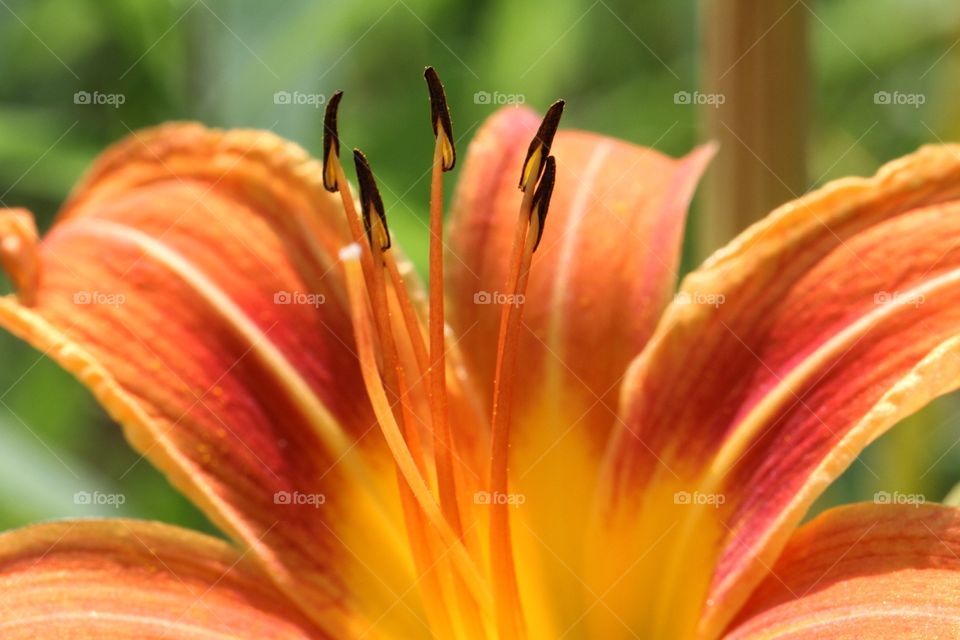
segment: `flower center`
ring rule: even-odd
[[[359,150],[354,150],[360,209],[359,215],[339,157],[337,111],[343,94],[337,91],[328,103],[324,125],[324,185],[330,192],[339,192],[353,243],[340,254],[344,266],[361,367],[373,408],[397,467],[398,482],[411,551],[430,620],[443,637],[485,637],[518,638],[527,636],[516,577],[507,504],[490,504],[489,537],[485,542],[473,526],[464,528],[463,458],[450,428],[450,394],[459,402],[463,397],[455,375],[447,376],[443,272],[443,173],[455,167],[456,155],[451,122],[442,84],[432,67],[425,70],[431,105],[431,122],[435,136],[431,181],[428,319],[425,331],[392,252],[385,210],[369,163]],[[490,495],[507,495],[511,402],[523,308],[524,297],[534,252],[540,242],[556,175],[556,164],[549,151],[565,104],[560,100],[551,106],[528,149],[519,180],[521,196],[505,291],[510,302],[502,305],[492,400],[489,476],[481,482]],[[416,408],[425,405],[430,422],[421,421]],[[488,425],[471,425],[483,432]],[[418,380],[427,379],[426,392]]]

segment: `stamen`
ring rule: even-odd
[[[429,360],[419,315],[413,304],[396,261],[392,252],[387,252],[384,257],[401,310],[408,333],[412,340],[413,348],[421,378],[429,382]],[[482,415],[479,398],[474,398],[472,403],[467,389],[456,375],[447,379],[450,391],[456,401],[463,403],[459,415],[472,418],[469,424],[462,424],[461,428],[479,434],[490,427]],[[482,623],[477,618],[477,612],[468,605],[459,607],[461,614],[457,621],[462,621],[468,631],[465,635],[457,636],[471,638],[487,637],[480,629]],[[462,521],[463,538],[469,553],[476,559],[484,558],[476,523],[469,527]],[[453,485],[463,487],[467,485],[467,464],[457,464],[453,466],[454,476]],[[460,601],[465,602],[460,592],[465,588],[460,579],[456,579],[451,591],[455,589]],[[463,461],[455,452],[456,448],[454,440],[450,451],[459,463]],[[433,449],[442,451],[446,450],[435,445]]]
[[[360,246],[362,233],[350,186],[346,179],[339,159],[340,145],[337,124],[338,107],[344,93],[338,90],[333,95],[327,105],[324,118],[323,159],[323,175],[324,187],[331,192],[339,192],[353,242]],[[362,250],[361,258],[364,269],[367,284],[369,290],[370,280],[369,266],[367,262],[370,256],[368,250]]]
[[[38,235],[33,217],[27,209],[15,208],[13,209],[0,209],[0,264],[11,279],[21,303],[27,306],[34,305],[39,282],[39,258],[37,253]]]
[[[420,320],[423,311],[415,305],[404,282],[405,278],[392,252],[387,252],[384,257],[388,273],[399,303],[406,330],[412,342],[412,347],[420,375],[423,380],[428,380],[430,365],[425,336],[427,332]],[[461,405],[459,414],[470,420],[470,425],[464,425],[464,429],[478,436],[489,428],[482,402],[472,387],[466,384],[457,376],[447,377],[448,395],[454,403]],[[458,475],[465,471],[465,464],[455,465]],[[456,357],[456,353],[451,354],[448,347],[447,355]],[[457,481],[457,486],[464,486],[465,482]],[[447,368],[456,368],[455,363]]]
[[[337,117],[339,104],[344,93],[338,89],[331,97],[326,106],[324,118],[323,153],[323,183],[325,188],[332,193],[338,191],[338,184],[336,167],[339,157],[340,145],[337,127]]]
[[[414,455],[420,473],[425,476],[426,470],[416,416],[411,407],[406,375],[402,366],[389,314],[389,305],[383,268],[372,266],[372,302],[381,309],[377,319],[383,356],[385,360],[385,380],[388,388],[399,400],[404,437]],[[390,248],[391,244],[384,207],[369,164],[362,152],[355,148],[354,155],[361,192],[360,196],[364,225],[374,265],[384,265],[384,251]]]
[[[343,206],[354,243],[362,247],[361,238],[362,234],[349,185],[345,178],[339,159],[340,145],[337,122],[338,108],[344,92],[338,90],[331,97],[326,107],[324,120],[323,157],[323,179],[325,188],[332,192],[340,191]],[[427,376],[428,358],[419,320],[410,301],[393,257],[388,253],[386,257],[386,263],[391,280],[401,307],[407,331],[410,335],[421,376]],[[368,291],[373,289],[371,281],[372,261],[369,247],[365,246],[361,258]]]
[[[363,236],[351,189],[339,159],[340,145],[337,124],[338,107],[344,93],[338,90],[332,96],[325,111],[323,149],[324,147],[323,172],[324,185],[330,192],[340,192],[341,201],[353,243],[361,247],[361,262],[368,292],[377,290],[372,286],[373,264],[369,247],[360,241]],[[384,305],[377,305],[375,300],[371,300],[378,318],[378,327],[381,314],[386,313]]]
[[[551,155],[547,157],[546,167],[537,188],[533,198],[531,216],[535,210],[537,217],[537,227],[536,239],[534,243],[532,251],[536,251],[542,237],[546,216],[552,196],[556,174],[556,166],[555,157]]]
[[[369,164],[364,154],[358,149],[354,149],[354,157],[360,191],[360,199],[364,228],[370,243],[374,245],[374,235],[377,239],[376,243],[382,252],[388,250],[391,245],[391,241],[387,225],[385,211],[382,199]],[[371,212],[376,213],[376,219],[372,219]]]
[[[434,133],[440,144],[441,149],[443,171],[449,171],[454,168],[456,160],[455,147],[453,141],[452,126],[443,86],[434,68],[428,66],[425,70],[424,75],[429,89],[431,106],[431,121]]]
[[[436,626],[439,637],[455,637],[448,610],[446,591],[441,585],[441,581],[448,575],[441,575],[441,567],[435,559],[437,555],[433,548],[443,544],[430,534],[416,498],[406,483],[400,469],[396,472],[404,519],[407,524],[408,536],[415,566],[423,586],[424,596],[423,601],[431,628]]]
[[[372,236],[369,211],[373,207],[377,212],[377,234],[382,242],[375,244],[365,244],[361,242],[363,235],[360,226],[349,183],[346,179],[339,158],[339,139],[337,129],[337,109],[343,93],[338,90],[332,97],[325,114],[324,133],[324,176],[325,186],[339,192],[353,241],[357,247],[362,247],[360,256],[366,289],[370,296],[370,302],[373,309],[383,354],[386,361],[386,384],[393,394],[399,398],[407,440],[421,473],[425,473],[426,468],[418,431],[415,425],[415,416],[410,406],[406,381],[400,362],[389,316],[389,306],[382,270],[374,267],[374,256],[370,253],[375,246],[378,250],[376,264],[383,264],[380,249],[391,246],[382,201],[368,163],[362,153],[355,149],[354,155],[361,187],[361,202],[368,241]]]
[[[382,270],[374,267],[373,247],[377,247],[376,258],[377,264],[383,264],[381,244],[362,243],[363,237],[349,184],[344,175],[343,169],[336,154],[330,154],[328,159],[337,177],[336,181],[355,246],[362,247],[360,256],[366,289],[370,296],[370,302],[374,315],[381,346],[381,351],[388,363],[386,370],[386,385],[400,401],[404,424],[411,427],[406,430],[410,446],[421,473],[425,473],[426,466],[418,432],[415,426],[415,416],[409,404],[409,392],[400,362],[389,316],[389,305]],[[386,241],[389,247],[389,235]],[[380,204],[382,213],[382,200]]]
[[[458,536],[451,530],[421,474],[417,471],[415,463],[393,414],[378,371],[368,313],[364,300],[361,269],[357,257],[359,247],[353,245],[341,252],[341,258],[344,266],[351,314],[355,331],[362,376],[375,413],[386,442],[405,481],[403,485],[410,489],[427,521],[449,551],[452,562],[473,600],[488,621],[491,617],[491,601],[478,568],[470,557]]]
[[[429,374],[429,355],[427,351],[423,328],[416,310],[411,300],[398,265],[392,252],[387,252],[385,256],[385,265],[400,306],[406,330],[411,340],[412,347],[417,364],[420,376],[425,379]]]
[[[563,109],[563,101],[557,101],[549,109],[528,150],[520,185],[523,192],[511,256],[509,274],[504,288],[508,301],[502,306],[493,395],[490,483],[491,495],[506,494],[509,486],[508,477],[510,430],[510,412],[524,299],[533,253],[540,239],[555,179],[555,162],[549,152]],[[512,638],[525,636],[525,624],[521,605],[513,555],[508,507],[506,503],[496,502],[491,505],[490,528],[491,565],[498,618],[498,629],[501,637]],[[536,185],[542,173],[544,178]]]
[[[445,349],[445,318],[443,288],[443,172],[448,166],[452,168],[455,158],[449,114],[439,77],[431,66],[424,72],[430,92],[433,128],[436,135],[432,172],[430,208],[429,290],[430,386],[430,405],[434,436],[434,453],[441,506],[444,514],[459,537],[463,535],[457,497],[454,471],[453,444],[449,424],[449,411],[446,380]]]
[[[453,634],[452,622],[447,612],[450,606],[441,583],[447,577],[443,572],[444,567],[434,560],[438,554],[436,548],[443,545],[427,526],[424,513],[401,467],[410,462],[398,461],[396,469],[398,490],[412,556],[425,596],[424,602],[429,621],[444,633]],[[341,250],[341,259],[349,270],[351,262],[355,266],[357,261],[363,254],[360,244],[354,243]],[[371,318],[351,313],[359,340],[372,343],[372,336],[368,325],[358,326],[357,322],[369,323]],[[363,291],[357,291],[360,278],[355,276],[352,283],[348,270],[347,282],[350,300],[364,298]],[[376,361],[374,356],[372,363],[361,357],[361,366],[375,371],[370,375],[376,375]],[[372,345],[360,351],[373,351]],[[373,292],[368,291],[369,298],[374,298]],[[382,391],[386,398],[386,389]]]
[[[557,100],[548,110],[535,136],[529,145],[526,157],[524,162],[518,187],[525,192],[532,183],[538,182],[545,165],[545,160],[550,154],[550,149],[562,115],[565,103],[563,100]]]
[[[364,243],[351,192],[339,160],[339,143],[336,130],[336,106],[342,94],[337,92],[332,110],[329,106],[325,126],[325,175],[335,175],[334,185],[340,192],[351,233],[354,239],[353,252],[345,250],[345,254],[360,258],[363,278],[376,320],[384,362],[384,385],[399,399],[402,430],[398,427],[421,481],[426,482],[426,468],[415,417],[409,402],[409,391],[397,348],[390,319],[388,298],[382,270],[373,264],[393,264],[392,255],[384,262],[383,248],[390,246],[383,205],[368,163],[362,153],[354,151],[361,191],[361,203],[368,242],[372,240],[370,208],[376,209],[377,235],[382,241]],[[453,603],[447,602],[451,590],[441,585],[455,579],[458,586],[453,598],[466,598],[462,579],[447,575],[446,563],[439,564],[433,559],[442,555],[447,546],[438,539],[436,532],[426,526],[425,516],[400,464],[397,465],[398,488],[415,566],[422,581],[426,599],[435,605],[426,607],[430,620],[444,636],[455,636],[448,611]],[[423,339],[418,330],[417,337]]]

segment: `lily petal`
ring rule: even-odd
[[[883,505],[861,504],[830,510],[796,531],[770,573],[740,612],[727,639],[773,638],[884,639],[958,637],[960,629],[960,510],[936,505]]]
[[[661,587],[663,602],[681,599],[693,608],[684,616],[691,621],[702,615],[701,634],[712,638],[762,577],[811,503],[866,445],[898,421],[960,383],[960,171],[960,147],[928,147],[882,168],[874,178],[841,180],[784,206],[743,234],[686,279],[645,352],[632,364],[624,390],[624,425],[611,442],[605,500],[611,511],[626,519],[640,507],[676,528],[660,551],[676,584]],[[688,502],[675,504],[678,495]]]
[[[44,638],[134,639],[189,638],[305,639],[318,637],[319,631],[239,553],[221,540],[159,523],[128,520],[84,521],[49,522],[0,535],[0,636],[8,640]]]
[[[646,343],[675,285],[687,208],[696,183],[714,151],[708,145],[677,161],[655,151],[601,135],[562,129],[556,136],[551,152],[557,159],[557,179],[543,236],[536,252],[525,302],[524,321],[527,330],[522,351],[524,391],[515,394],[523,404],[541,401],[531,393],[549,380],[582,398],[587,407],[599,402],[615,410],[619,383],[626,366]],[[521,196],[515,185],[528,144],[540,121],[530,109],[507,107],[491,117],[471,144],[455,200],[449,235],[448,269],[453,318],[470,365],[490,395],[496,356],[493,352],[500,319],[498,294],[502,294]]]
[[[511,490],[523,496],[524,507],[516,510],[514,530],[519,564],[537,565],[519,569],[520,582],[542,579],[538,584],[521,584],[527,616],[543,636],[561,635],[584,609],[578,575],[583,545],[582,528],[570,527],[590,502],[605,440],[615,422],[620,382],[629,362],[643,349],[674,289],[687,207],[698,179],[714,151],[708,145],[677,161],[650,149],[583,131],[560,130],[550,151],[556,158],[557,176],[543,235],[534,257],[526,295],[511,429]],[[466,363],[488,404],[491,397],[503,291],[521,196],[516,184],[528,146],[540,119],[527,108],[505,108],[491,117],[471,144],[455,200],[450,229],[447,265],[453,327],[461,338]]]
[[[363,618],[380,627],[422,631],[423,625],[407,550],[393,472],[362,385],[340,269],[335,257],[346,238],[344,217],[332,196],[322,189],[322,168],[299,148],[266,132],[209,130],[194,124],[178,124],[138,133],[108,151],[96,162],[32,257],[11,252],[14,269],[37,265],[36,291],[0,300],[0,323],[58,361],[87,385],[124,430],[133,446],[159,468],[219,526],[246,549],[288,595],[330,625],[329,609],[339,610],[343,619]],[[10,247],[31,247],[26,236]],[[334,625],[326,630],[338,637],[344,630]]]

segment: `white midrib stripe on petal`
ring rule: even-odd
[[[388,516],[388,512],[367,465],[358,458],[359,453],[336,420],[318,398],[300,373],[251,318],[240,309],[226,293],[185,257],[167,245],[143,232],[129,226],[100,219],[84,218],[62,224],[58,229],[58,234],[73,233],[99,236],[119,243],[136,246],[145,256],[164,268],[185,283],[250,346],[250,353],[275,375],[279,383],[307,420],[331,455],[370,497],[374,513],[385,532],[394,531],[395,535],[382,536],[392,541],[405,540],[405,535]],[[207,495],[220,507],[221,511],[252,546],[262,550],[259,535],[223,511],[230,510],[219,497]],[[163,433],[153,433],[168,451],[177,451],[175,447]],[[193,466],[189,460],[178,454],[173,458],[182,465]]]
[[[575,176],[578,185],[566,224],[561,232],[561,251],[553,281],[550,307],[553,311],[562,307],[565,297],[571,292],[568,284],[577,254],[576,250],[579,237],[579,230],[587,213],[587,206],[593,193],[594,182],[613,146],[610,141],[603,141],[594,148],[583,175]],[[562,354],[561,340],[564,320],[568,314],[554,312],[550,314],[547,342],[556,354]],[[562,168],[562,159],[558,163]]]

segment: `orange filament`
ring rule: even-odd
[[[452,166],[452,143],[448,141],[446,134],[437,134],[432,169],[430,209],[429,300],[429,331],[430,345],[429,392],[431,418],[434,440],[434,458],[441,509],[454,532],[463,540],[464,534],[458,505],[453,454],[453,443],[450,432],[447,390],[445,353],[446,349],[443,286],[443,188],[442,177],[445,166]],[[481,628],[475,608],[462,609],[463,619],[476,633]],[[455,588],[462,591],[464,585],[458,583]]]
[[[365,282],[378,329],[381,345],[381,352],[385,360],[384,375],[386,379],[386,385],[392,396],[397,398],[400,404],[404,433],[421,473],[425,473],[425,462],[416,423],[417,419],[410,405],[406,378],[400,360],[395,341],[389,316],[389,308],[382,268],[376,266],[383,264],[382,251],[379,244],[375,242],[372,247],[365,241],[348,182],[345,177],[341,163],[335,157],[331,160],[335,166],[338,188],[354,242],[360,247]]]
[[[338,157],[334,155],[328,159],[327,167],[331,167],[336,177],[336,184],[348,225],[352,241],[361,247],[361,261],[365,283],[368,291],[373,291],[372,274],[374,269],[369,247],[363,241],[363,231],[360,225],[360,220],[349,184],[346,179],[342,165]],[[374,305],[374,313],[382,312],[383,306]],[[382,323],[377,318],[378,326]]]
[[[405,482],[398,468],[397,477],[402,509],[407,526],[412,555],[419,578],[423,583],[425,599],[435,603],[444,603],[444,590],[441,585],[442,577],[438,569],[439,560],[434,560],[433,544],[417,500]],[[425,606],[425,607],[431,627],[435,627],[440,637],[453,637],[452,623],[445,606]]]
[[[549,151],[564,108],[564,100],[557,100],[548,110],[528,148],[521,173],[519,187],[523,194],[511,254],[509,274],[504,288],[508,298],[502,307],[497,349],[492,412],[490,487],[491,495],[506,494],[509,486],[508,477],[510,433],[510,413],[524,297],[533,253],[539,242],[555,181],[556,165]],[[513,556],[507,501],[491,500],[490,533],[491,568],[501,637],[525,637],[525,627]]]
[[[384,262],[399,305],[421,377],[433,384],[430,360],[419,315],[413,304],[392,251],[383,252]],[[440,418],[448,438],[445,442],[434,429],[434,453],[435,457],[442,510],[445,493],[441,487],[450,487],[453,499],[452,504],[454,516],[459,516],[456,487],[466,486],[467,480],[463,477],[466,470],[466,464],[456,464],[460,461],[448,424],[449,411],[446,407],[446,397],[440,396],[445,404],[441,409]],[[466,635],[470,638],[483,637],[482,624],[477,615],[477,611],[461,593],[461,604],[463,622],[471,632]],[[475,558],[483,557],[478,532],[473,525],[468,530],[459,519],[450,523],[460,525],[454,530],[465,540],[469,553]],[[477,407],[470,405],[462,407],[461,415],[473,416],[473,430],[488,428]],[[468,402],[467,392],[458,379],[454,378],[450,382],[458,402]],[[449,457],[452,476],[448,482],[443,481],[445,471],[441,461]],[[443,355],[446,345],[442,343],[441,362],[434,365],[445,371],[446,365]],[[431,423],[436,424],[436,405],[431,403]],[[441,218],[440,199],[434,198],[438,205],[434,205],[437,218]],[[466,588],[458,579],[452,588],[462,592]],[[440,383],[444,393],[448,388],[448,382],[445,374]],[[443,277],[431,275],[431,281],[443,284]],[[432,388],[430,397],[438,397]],[[442,294],[440,311],[442,315]]]
[[[425,472],[422,449],[407,398],[407,389],[390,324],[386,298],[386,291],[381,269],[375,267],[382,259],[379,243],[372,243],[374,255],[371,255],[371,245],[366,243],[349,186],[338,158],[334,157],[329,160],[333,163],[338,187],[354,244],[360,251],[363,275],[381,339],[381,353],[385,354],[385,375],[388,387],[392,386],[400,399],[402,422],[405,426],[402,436],[407,442],[420,475]],[[429,533],[417,500],[398,466],[398,486],[414,562],[426,595],[433,602],[442,603],[444,599],[436,564],[432,562],[433,555]],[[442,635],[452,635],[452,623],[444,606],[426,608],[430,621]]]
[[[436,534],[431,534],[418,500],[409,484],[402,465],[398,463],[396,472],[398,488],[412,554],[419,580],[423,585],[427,614],[432,626],[436,625],[438,632],[452,635],[452,624],[446,606],[428,606],[432,603],[443,604],[445,590],[441,587],[440,563],[433,560],[437,555],[434,550],[439,543],[434,540]],[[361,357],[361,366],[365,369],[376,366],[376,362],[365,362]],[[382,408],[377,413],[378,421],[383,427]],[[372,336],[367,335],[366,341],[371,343],[370,349],[372,350]],[[370,321],[369,317],[364,317],[360,321],[366,323]],[[404,435],[400,432],[399,439],[405,439]],[[392,411],[392,407],[386,407],[386,411]],[[366,382],[366,370],[363,376]]]
[[[492,495],[508,493],[508,468],[510,429],[510,405],[516,361],[523,298],[537,230],[531,228],[531,209],[535,185],[528,183],[524,188],[513,245],[508,279],[505,288],[507,301],[502,308],[497,350],[492,416],[490,491]],[[500,636],[504,638],[515,638],[524,636],[524,625],[519,596],[511,538],[507,502],[491,501],[490,532],[491,565]]]
[[[395,258],[391,251],[384,254],[385,265],[398,301],[406,330],[411,339],[412,347],[419,371],[420,377],[427,377],[429,369],[429,356],[420,319],[408,293]]]
[[[426,331],[422,325],[423,310],[415,308],[392,253],[382,200],[365,157],[355,150],[363,217],[359,217],[339,159],[339,141],[336,134],[336,108],[341,94],[337,93],[325,116],[324,187],[340,192],[354,244],[340,252],[363,380],[382,433],[395,462],[400,493],[415,565],[423,584],[427,608],[442,637],[476,637],[525,638],[527,634],[512,548],[508,501],[494,500],[490,503],[489,534],[490,579],[477,568],[483,554],[476,530],[476,515],[458,502],[458,491],[469,485],[463,473],[475,469],[458,457],[450,423],[450,396],[454,398],[458,415],[483,415],[469,389],[455,374],[448,384],[443,287],[443,172],[452,169],[457,159],[443,87],[435,71],[431,67],[424,71],[430,93],[435,146],[433,157],[430,208],[429,293]],[[519,349],[523,305],[533,254],[539,242],[555,178],[555,162],[549,151],[563,108],[563,100],[552,104],[530,145],[520,176],[522,196],[505,287],[509,302],[501,308],[492,409],[488,489],[494,496],[509,491],[510,410]],[[420,378],[428,378],[428,394],[416,396],[430,408],[433,468],[427,469],[404,365],[410,366],[410,351]],[[391,305],[402,314],[402,325],[391,322]],[[396,329],[406,333],[410,343],[397,342]],[[476,433],[483,438],[488,433],[481,417]],[[434,494],[430,474],[434,470],[436,479]]]
[[[442,177],[444,162],[444,135],[437,135],[436,140],[432,172],[430,210],[429,309],[430,365],[430,404],[434,436],[434,453],[441,508],[456,534],[462,537],[462,527],[458,506],[453,467],[452,444],[449,422],[445,357],[446,350],[443,287],[443,194]]]
[[[412,342],[412,347],[421,378],[428,378],[430,364],[420,312],[414,305],[406,286],[393,252],[385,252],[384,257],[389,276],[400,307],[406,330]],[[485,418],[481,400],[477,397],[476,390],[471,388],[455,375],[446,379],[446,387],[448,394],[460,408],[460,415],[471,419],[471,425],[464,425],[463,429],[469,429],[479,437],[489,426]],[[451,454],[463,464],[454,464],[455,485],[459,487],[465,486],[464,482],[458,479],[467,466],[458,455],[456,441],[451,430]],[[468,471],[478,479],[477,474],[470,470]]]
[[[372,289],[368,290],[372,307],[377,315],[384,365],[383,376],[387,390],[396,390],[401,406],[400,418],[401,434],[416,464],[420,480],[427,486],[427,475],[422,461],[423,455],[415,422],[418,418],[410,408],[408,387],[390,322],[387,292],[383,266],[389,272],[399,274],[392,256],[383,250],[389,246],[387,232],[381,211],[371,211],[371,202],[364,202],[364,221],[367,237],[363,236],[355,215],[353,227],[360,239],[359,246],[368,249],[369,253],[361,251],[361,257],[370,255]],[[451,550],[449,542],[438,538],[437,532],[424,527],[423,514],[418,509],[411,513],[411,505],[416,506],[415,498],[407,478],[402,475],[403,468],[398,465],[400,489],[411,538],[414,560],[425,582],[425,591],[433,602],[441,603],[446,598],[454,598],[461,616],[454,620],[457,629],[467,629],[470,637],[483,636],[483,629],[476,603],[462,577],[448,574],[447,562],[440,562]],[[397,297],[401,307],[408,306],[412,310],[405,288],[397,288]],[[413,345],[423,341],[418,322],[416,331],[410,338]],[[340,174],[337,179],[344,191],[350,187]],[[445,583],[445,588],[441,590],[438,579]],[[437,552],[428,556],[431,546]],[[431,558],[437,559],[433,564],[428,564]],[[368,183],[367,190],[376,188]],[[363,179],[373,179],[368,173]],[[378,420],[383,420],[382,414],[378,413]]]
[[[363,379],[382,432],[404,481],[403,486],[408,487],[419,505],[427,521],[447,549],[452,562],[476,606],[486,620],[490,620],[492,603],[481,573],[467,552],[461,540],[453,531],[441,512],[438,504],[417,467],[392,411],[382,382],[379,378],[370,323],[363,293],[362,276],[358,259],[359,249],[358,245],[352,245],[342,252],[341,257],[344,265],[352,319],[354,325]]]
[[[401,362],[393,331],[393,326],[390,320],[386,286],[383,269],[375,266],[373,270],[373,285],[376,290],[372,292],[371,301],[374,307],[382,305],[380,320],[381,352],[385,359],[384,376],[387,388],[399,399],[404,437],[413,455],[421,476],[427,478],[423,452],[417,423],[418,419],[411,407],[406,375]],[[383,251],[378,241],[369,245],[372,249],[374,265],[383,265]],[[374,216],[373,225],[379,225],[379,219]]]

